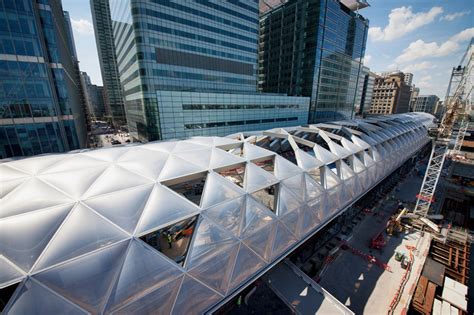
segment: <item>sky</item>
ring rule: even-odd
[[[370,25],[364,64],[376,72],[399,70],[414,73],[413,83],[420,88],[420,94],[434,94],[443,99],[449,82],[452,67],[457,66],[461,59],[471,38],[474,37],[474,3],[470,0],[368,0],[370,7],[360,10],[360,14],[369,19]],[[70,13],[76,46],[81,69],[89,74],[94,84],[102,85],[102,83],[89,3],[89,0],[63,0],[63,8]]]

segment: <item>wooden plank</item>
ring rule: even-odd
[[[415,291],[414,298],[414,302],[418,304],[423,305],[424,303],[424,298],[425,294],[428,284],[428,280],[426,277],[422,276],[419,279],[419,281]]]
[[[454,268],[457,269],[458,269],[459,263],[459,250],[457,247],[456,249],[455,261]]]
[[[451,266],[452,258],[452,247],[450,247],[449,250],[449,260],[448,258],[449,265],[447,266]]]
[[[424,310],[426,314],[431,314],[433,306],[435,296],[436,286],[434,283],[430,282],[429,282],[427,290],[425,297]]]

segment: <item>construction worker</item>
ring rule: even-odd
[[[170,233],[168,231],[167,236],[167,240],[169,247],[170,250],[172,247],[172,237]]]

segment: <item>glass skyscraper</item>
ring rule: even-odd
[[[87,134],[82,91],[80,85],[77,60],[73,57],[75,53],[69,28],[59,0],[39,0],[35,1],[19,0],[2,0],[0,4],[0,158],[32,155],[51,152],[60,152],[85,147],[87,142]]]
[[[90,0],[90,4],[93,21],[97,47],[103,81],[105,101],[105,107],[109,109],[113,124],[116,128],[127,124],[124,106],[124,101],[117,65],[117,61],[112,29],[112,24],[110,14],[110,9],[108,0]]]
[[[167,138],[169,134],[162,123],[160,108],[156,93],[162,91],[175,91],[177,101],[173,106],[183,109],[179,93],[183,91],[194,93],[220,93],[219,104],[224,106],[232,100],[236,106],[239,100],[229,94],[253,94],[257,97],[264,98],[269,96],[257,94],[257,54],[259,10],[257,0],[219,2],[203,0],[189,1],[168,1],[162,0],[146,1],[110,0],[110,6],[120,79],[125,94],[127,118],[130,132],[133,137],[146,141]],[[192,105],[193,97],[188,95],[192,99],[184,105]],[[183,137],[183,133],[177,133],[173,137]],[[249,105],[246,99],[240,105],[244,106]],[[286,123],[273,126],[291,125],[291,121]],[[222,118],[216,118],[216,122],[223,123]],[[209,126],[207,121],[204,128],[214,128]],[[194,96],[202,100],[202,94]],[[263,104],[263,100],[253,105]],[[265,117],[272,120],[278,117]],[[209,115],[217,114],[211,111]]]
[[[352,10],[357,7],[362,8],[368,4],[364,1],[312,0],[292,0],[265,12],[260,18],[259,63],[259,89],[264,92],[285,93],[289,95],[306,96],[312,97],[309,114],[309,123],[348,118],[352,117],[366,44],[368,28],[368,20]]]

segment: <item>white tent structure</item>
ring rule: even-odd
[[[193,314],[205,311],[243,287],[273,265],[429,142],[426,126],[434,119],[430,114],[412,113],[364,120],[344,121],[222,137],[198,137],[180,141],[161,142],[41,156],[0,163],[0,306],[5,314],[152,314]]]

